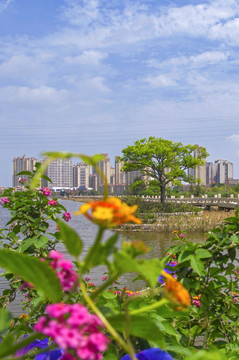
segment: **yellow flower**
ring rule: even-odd
[[[182,306],[177,306],[176,310],[182,310],[186,307],[190,306],[191,304],[191,300],[190,296],[188,292],[180,282],[179,282],[172,276],[165,271],[163,269],[162,274],[165,278],[165,289],[167,297],[173,302],[177,305],[181,305]]]
[[[84,214],[89,220],[102,226],[107,228],[110,227],[114,227],[126,223],[133,222],[137,224],[141,224],[141,220],[135,217],[134,213],[137,209],[137,205],[129,206],[118,198],[112,197],[105,200],[93,201],[86,204],[83,204],[79,210],[73,214],[78,215]]]
[[[19,316],[19,319],[26,318],[30,315],[27,314],[23,314]]]

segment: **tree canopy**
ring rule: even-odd
[[[182,181],[190,183],[196,182],[195,178],[187,173],[187,169],[192,169],[205,164],[205,159],[208,155],[206,149],[197,145],[184,145],[180,142],[175,143],[169,140],[154,137],[150,137],[147,139],[145,138],[134,142],[134,145],[130,145],[123,149],[121,159],[124,163],[123,170],[127,172],[134,171],[139,171],[142,175],[146,175],[150,181],[153,179],[159,183],[161,202],[165,202],[166,196],[166,187],[171,185],[180,184]]]

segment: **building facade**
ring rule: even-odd
[[[83,189],[88,189],[89,187],[89,182],[91,171],[91,166],[82,162],[75,164],[74,166],[73,164],[73,187],[75,187]]]
[[[204,186],[207,185],[207,177],[206,172],[207,174],[206,161],[204,165],[200,165],[193,169],[189,169],[188,172],[188,174],[195,178],[195,179],[199,184]],[[196,150],[195,150],[193,154],[194,158],[196,158],[199,156],[201,148],[199,145]],[[207,159],[203,159],[204,161]]]
[[[18,186],[19,184],[19,180],[21,177],[26,178],[27,178],[27,175],[19,176],[17,176],[18,173],[22,171],[28,171],[32,172],[34,171],[36,162],[39,162],[39,160],[33,157],[29,158],[25,155],[17,157],[15,157],[12,162],[12,183],[13,187]]]
[[[72,160],[68,159],[55,159],[48,167],[47,172],[47,176],[51,179],[52,183],[48,182],[47,186],[50,188],[56,187],[63,188],[72,188],[73,186],[73,167]]]
[[[101,154],[104,156],[104,159],[97,163],[97,164],[99,168],[103,173],[106,179],[108,184],[110,184],[111,178],[111,167],[110,158],[108,157],[108,153]],[[98,181],[98,186],[100,187],[104,186],[104,181],[102,177],[97,173]]]
[[[233,163],[226,160],[220,159],[219,159],[214,162],[214,165],[211,161],[206,164],[206,179],[207,185],[211,185],[215,183],[226,184],[226,183],[230,183],[233,179]]]

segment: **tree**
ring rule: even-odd
[[[166,187],[172,185],[179,185],[183,181],[191,183],[196,182],[196,179],[191,175],[187,174],[186,170],[190,168],[194,168],[205,163],[204,159],[208,156],[206,149],[197,145],[183,145],[181,142],[175,143],[169,140],[165,140],[161,138],[149,137],[149,139],[143,139],[135,141],[133,145],[128,146],[121,151],[123,155],[120,160],[124,162],[123,171],[127,172],[132,171],[138,171],[152,179],[156,180],[160,188],[160,198],[162,203],[164,203],[166,198]],[[193,155],[197,149],[197,158]]]

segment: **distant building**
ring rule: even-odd
[[[12,164],[12,184],[14,187],[19,185],[19,179],[22,178],[28,178],[28,176],[27,175],[17,176],[18,173],[22,171],[28,171],[32,172],[34,171],[36,162],[39,162],[39,160],[33,157],[31,158],[29,158],[25,155],[21,156],[23,157],[20,156],[13,159]]]
[[[91,172],[91,166],[82,162],[73,165],[73,187],[89,188],[89,180]]]
[[[214,163],[210,162],[206,164],[206,179],[207,185],[210,185],[214,183],[220,183],[222,184],[231,183],[233,179],[233,163],[226,160],[221,159],[217,159]]]
[[[207,170],[206,169],[206,161],[204,165],[200,165],[195,168],[188,169],[188,174],[194,177],[200,184],[201,185],[205,186],[207,184],[206,179],[206,174]],[[193,156],[195,157],[193,158],[198,158],[198,157],[200,154],[201,147],[199,145],[196,150],[195,149]],[[207,159],[203,159],[204,161]]]
[[[73,169],[72,160],[68,159],[55,159],[48,167],[47,172],[47,176],[51,179],[52,183],[48,182],[47,185],[50,188],[56,187],[63,188],[72,188],[73,186]]]
[[[90,188],[91,188],[96,191],[100,190],[99,189],[98,181],[98,177],[96,173],[94,173],[90,175],[89,180],[89,184]]]
[[[104,156],[104,159],[97,163],[97,164],[99,168],[103,173],[106,179],[108,184],[110,184],[111,178],[111,169],[110,158],[108,157],[108,153],[101,154]],[[100,187],[104,186],[104,180],[97,172],[98,182],[98,187]]]
[[[118,156],[116,156],[115,159],[115,185],[125,185],[126,183],[126,173],[123,171],[122,170],[123,165],[123,161],[118,160],[121,158]]]

